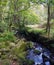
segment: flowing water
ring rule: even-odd
[[[33,43],[33,48],[28,51],[29,52],[27,57],[29,60],[33,60],[34,61],[34,65],[52,65],[50,63],[50,59],[49,61],[50,57],[51,54],[49,50],[43,47],[37,43]]]

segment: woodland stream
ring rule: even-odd
[[[37,43],[34,43],[33,41],[33,48],[28,50],[28,54],[27,59],[32,60],[34,61],[34,65],[52,65],[51,62],[51,58],[50,55],[51,57],[51,52],[47,49],[43,47],[41,47],[43,46]],[[54,60],[54,59],[53,58],[53,60]]]

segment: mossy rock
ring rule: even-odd
[[[34,50],[35,55],[36,54],[40,54],[41,52],[38,50]]]
[[[34,61],[32,60],[26,60],[27,64],[29,65],[33,65],[34,63]]]

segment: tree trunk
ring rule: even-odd
[[[48,15],[47,22],[46,31],[49,39],[50,35],[50,4],[48,4]]]

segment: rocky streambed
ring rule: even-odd
[[[34,61],[34,65],[53,65],[54,63],[53,64],[54,60],[54,57],[51,58],[51,54],[50,50],[46,49],[47,48],[41,47],[43,46],[39,44],[35,42],[35,44],[33,41],[33,48],[29,49],[28,52],[27,59],[30,60]]]

